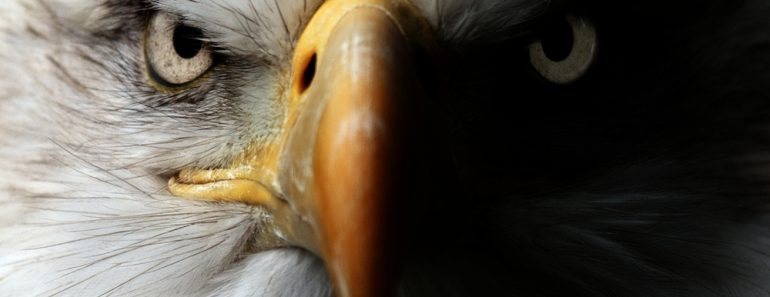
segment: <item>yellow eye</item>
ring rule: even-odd
[[[561,23],[557,23],[546,30],[543,38],[529,47],[530,62],[536,71],[544,78],[553,83],[563,85],[572,83],[583,77],[596,60],[597,46],[597,34],[595,26],[586,18],[572,15],[568,15]]]
[[[214,61],[213,52],[209,45],[202,40],[202,30],[182,24],[176,16],[161,12],[152,16],[147,30],[145,44],[145,54],[148,70],[151,78],[161,85],[171,87],[184,85],[194,81],[206,73],[212,66]]]

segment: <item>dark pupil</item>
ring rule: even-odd
[[[189,59],[194,57],[201,51],[203,44],[201,40],[202,36],[203,36],[201,30],[193,27],[183,25],[179,25],[174,29],[173,41],[175,50],[179,56],[185,59]]]
[[[562,61],[568,57],[572,50],[574,38],[571,26],[564,18],[552,23],[545,29],[542,41],[543,50],[546,56],[553,61]]]

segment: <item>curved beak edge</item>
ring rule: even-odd
[[[349,5],[352,1],[337,1],[339,6],[323,6],[308,26],[295,54],[295,71],[315,61],[313,75],[303,71],[294,91],[298,105],[304,106],[298,115],[282,160],[281,183],[287,186],[287,194],[295,199],[298,209],[314,227],[316,248],[326,263],[338,296],[388,296],[392,293],[403,236],[399,211],[409,195],[412,151],[409,145],[414,145],[417,110],[425,96],[418,82],[413,51],[401,21],[390,6],[368,2],[363,5]]]
[[[287,116],[280,138],[268,147],[251,148],[228,169],[210,170],[185,170],[169,181],[169,189],[175,195],[202,200],[240,202],[262,206],[272,213],[274,235],[262,235],[275,246],[288,245],[300,246],[320,256],[325,262],[337,295],[341,297],[372,297],[392,295],[406,238],[403,226],[409,212],[405,209],[416,185],[415,166],[424,126],[419,118],[426,96],[417,76],[415,47],[425,48],[425,40],[431,40],[427,24],[406,1],[378,0],[328,0],[320,7],[305,29],[296,47],[292,63],[290,96],[287,106]]]

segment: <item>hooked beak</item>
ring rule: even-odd
[[[293,57],[290,93],[287,104],[287,115],[281,135],[271,142],[255,144],[233,163],[232,168],[213,170],[185,170],[169,182],[170,191],[178,196],[213,201],[241,202],[264,207],[271,213],[273,232],[267,232],[265,242],[274,242],[276,246],[300,246],[317,254],[324,260],[339,297],[387,296],[391,294],[397,270],[397,252],[402,240],[398,217],[400,204],[409,195],[410,173],[417,108],[425,96],[416,76],[414,49],[431,40],[428,27],[411,6],[400,1],[378,0],[329,0],[321,6],[301,36]]]

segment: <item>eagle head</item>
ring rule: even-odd
[[[5,0],[0,9],[0,296],[425,296],[765,296],[770,289],[768,227],[770,83],[770,4],[761,0],[608,3],[592,0],[134,0]]]

